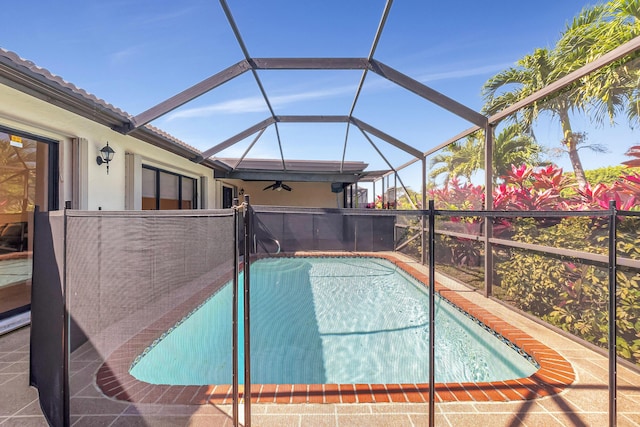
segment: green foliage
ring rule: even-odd
[[[515,250],[511,250],[500,256],[506,260],[497,263],[496,270],[499,280],[498,286],[502,288],[507,299],[518,308],[541,318],[550,313],[555,304],[558,292],[557,287],[557,280],[562,274],[564,270],[560,262],[553,260],[549,263],[544,255],[536,254],[528,254]],[[544,265],[544,269],[539,268]]]
[[[461,140],[457,141],[447,146],[438,154],[433,157],[430,162],[431,168],[430,177],[434,179],[443,176],[445,181],[454,179],[458,177],[462,177],[469,181],[474,173],[484,169],[484,153],[485,139],[483,131],[479,131]],[[530,133],[519,124],[511,124],[500,131],[495,137],[493,145],[493,172],[495,179],[508,173],[512,165],[518,165],[524,163],[537,165],[542,162],[542,147],[538,144]]]
[[[474,240],[447,236],[448,235],[437,235],[435,244],[436,248],[435,256],[438,263],[461,267],[480,267],[483,257],[483,247],[482,243]]]
[[[622,177],[628,175],[633,172],[640,172],[640,168],[629,168],[623,165],[618,165],[616,166],[609,166],[585,171],[585,175],[589,183],[593,186],[599,184],[611,185]],[[567,172],[566,176],[574,176],[573,172]]]
[[[600,184],[610,186],[625,179],[624,177],[634,173],[640,173],[640,168],[636,167],[632,168],[621,165],[609,166],[585,171],[585,175],[589,183],[592,187]],[[570,198],[579,194],[576,188],[566,188],[562,190],[561,194],[563,198]],[[570,181],[575,181],[575,174],[572,172],[566,172],[565,175]]]
[[[579,337],[602,347],[608,347],[608,269],[604,266],[574,263],[568,259],[517,249],[497,251],[496,258],[497,285],[501,287],[506,299],[519,308]],[[523,242],[601,254],[607,254],[607,224],[599,218],[563,218],[556,224],[543,223],[533,219],[521,219],[511,226],[512,239]],[[617,305],[616,320],[618,329],[617,350],[619,355],[640,365],[640,273],[634,269],[620,270],[617,274]],[[618,231],[618,255],[640,260],[640,228],[637,219],[625,218]]]
[[[410,210],[414,209],[414,206],[419,209],[421,208],[422,202],[420,193],[415,191],[410,187],[396,187],[394,191],[396,195],[396,202],[397,204],[396,209],[405,210]]]
[[[471,178],[471,175],[476,171],[482,168],[482,163],[484,148],[484,137],[482,132],[481,135],[472,135],[464,139],[448,145],[441,152],[431,159],[430,164],[432,170],[430,174],[431,178],[435,179],[441,175],[444,175],[446,181],[458,177],[464,177],[468,182]]]
[[[640,259],[640,238],[639,234],[640,226],[640,218],[636,217],[626,217],[622,219],[618,218],[617,243],[617,247],[618,255],[634,259]]]

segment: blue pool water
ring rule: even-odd
[[[251,356],[252,383],[279,383],[428,383],[428,289],[383,258],[340,258],[280,258],[259,260],[251,265]],[[231,384],[232,287],[229,283],[148,348],[132,365],[131,374],[139,380],[155,384],[188,385]],[[505,380],[530,376],[538,368],[490,331],[438,296],[436,302],[436,342],[435,378],[437,382],[472,382]]]

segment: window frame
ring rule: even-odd
[[[192,205],[191,209],[199,209],[198,198],[197,199],[198,191],[198,180],[194,178],[171,171],[146,164],[143,164],[141,168],[153,171],[155,174],[155,210],[160,210],[160,200],[161,202],[160,193],[161,190],[160,185],[160,174],[164,173],[178,177],[178,210],[183,210],[182,204],[183,202],[183,179],[187,179],[193,182],[193,193],[191,197]],[[144,194],[144,188],[142,192]]]

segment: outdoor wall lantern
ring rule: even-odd
[[[100,151],[101,156],[100,154],[96,159],[98,165],[103,165],[101,164],[106,163],[107,173],[108,175],[109,171],[109,164],[112,160],[115,153],[115,152],[109,145],[107,140],[106,146],[103,147]]]

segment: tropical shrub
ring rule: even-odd
[[[571,258],[512,248],[496,247],[494,285],[503,298],[515,306],[581,338],[603,347],[608,346],[608,271],[606,266],[586,262],[580,263]],[[615,201],[617,208],[624,210],[640,210],[640,175],[636,172],[624,173],[608,184],[601,183],[578,190],[575,181],[558,167],[552,165],[539,168],[523,165],[512,169],[493,190],[493,210],[550,211],[583,211],[608,209],[610,201]],[[533,244],[606,255],[608,251],[608,217],[596,216],[591,217],[539,218],[502,218],[494,222],[494,236]],[[640,273],[633,269],[619,269],[617,276],[617,349],[621,356],[640,365]],[[437,262],[466,268],[478,264],[484,255],[484,248],[474,240],[438,235],[438,247]],[[435,199],[437,208],[450,210],[477,209],[483,202],[482,187],[452,180],[444,188],[431,190],[430,195]],[[640,218],[620,217],[617,239],[617,255],[640,260]],[[481,233],[481,219],[460,216],[439,222],[438,228],[474,235]]]
[[[569,259],[516,249],[508,249],[497,253],[496,260],[497,285],[504,291],[504,298],[517,307],[585,340],[606,348],[608,343],[608,270],[605,266],[573,262]],[[600,220],[581,217],[564,219],[554,227],[539,227],[530,219],[519,221],[513,238],[520,241],[570,249],[578,249],[589,252],[607,254],[606,238],[607,230]],[[629,269],[617,272],[617,297],[616,321],[618,329],[617,344],[620,355],[640,365],[640,273]],[[618,248],[637,259],[637,252],[640,245],[640,233],[636,226],[633,244],[619,241]]]
[[[585,171],[585,175],[590,183],[601,183],[607,185],[611,185],[620,179],[620,177],[630,175],[630,172],[638,172],[638,169],[631,169],[623,165],[619,165],[615,166],[609,166]],[[569,174],[573,175],[572,173]]]
[[[480,185],[475,185],[469,182],[462,182],[457,178],[452,178],[442,187],[428,189],[428,198],[434,201],[435,208],[445,210],[475,210],[484,209],[484,187]]]
[[[428,197],[433,200],[436,209],[447,210],[481,210],[484,206],[484,190],[482,186],[472,184],[468,182],[463,183],[458,178],[452,178],[444,188],[431,188],[428,193]],[[482,244],[473,239],[469,239],[438,234],[436,238],[436,262],[442,264],[450,264],[459,266],[474,267],[480,266],[483,257]],[[480,235],[482,231],[482,222],[480,217],[455,217],[438,218],[436,229],[461,233],[469,235]]]

